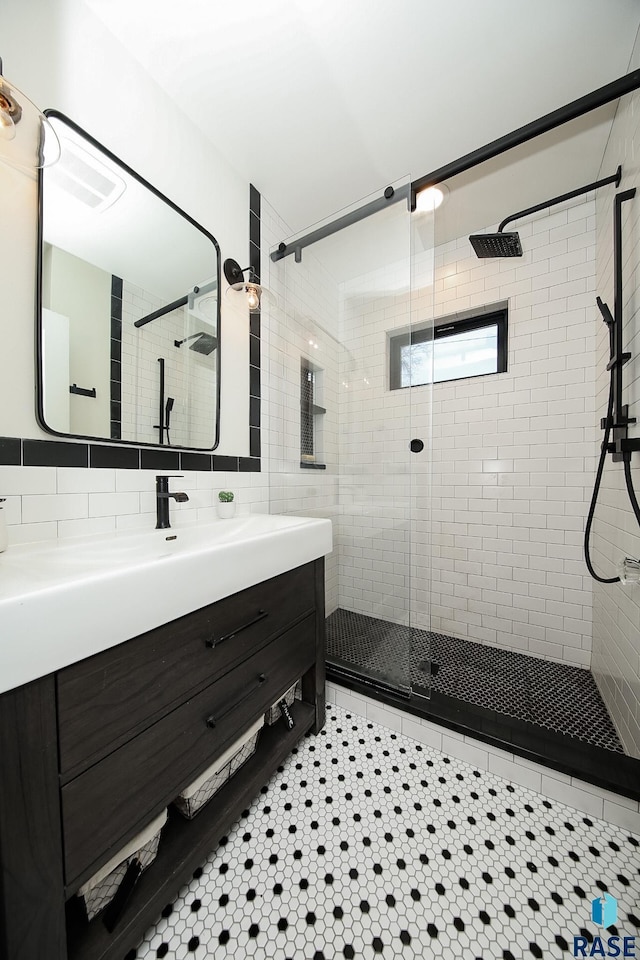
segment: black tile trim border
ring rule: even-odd
[[[180,458],[180,471],[187,471],[192,470],[197,471],[212,471],[213,456],[203,453],[181,453]]]
[[[140,465],[142,469],[161,470],[179,470],[180,464],[180,454],[178,450],[160,449],[143,449],[141,452],[141,460]]]
[[[533,723],[508,717],[492,710],[462,701],[432,690],[430,699],[416,696],[405,698],[389,691],[378,689],[374,683],[363,682],[347,669],[327,663],[327,679],[383,703],[503,750],[636,801],[640,801],[640,760],[579,741],[574,738],[545,729]]]
[[[114,440],[121,439],[122,422],[121,411],[121,363],[122,341],[122,313],[123,279],[112,274],[111,289],[111,332],[110,345],[111,349],[110,410],[110,437]]]
[[[21,443],[20,439],[16,438],[3,438],[0,438],[0,465],[21,465],[22,456]]]
[[[140,469],[140,451],[136,448],[94,445],[90,445],[90,466],[94,468],[133,469]]]
[[[259,313],[249,314],[250,348],[250,457],[209,454],[203,452],[130,445],[113,445],[52,439],[45,440],[9,437],[0,437],[0,465],[25,466],[65,466],[122,469],[230,471],[228,472],[261,472],[261,417],[260,402],[261,359],[260,354],[261,318]],[[120,352],[123,283],[120,278],[112,276],[111,334],[113,347],[110,358],[112,374],[111,391],[111,433],[114,440],[121,429],[120,406],[121,399]],[[261,194],[251,183],[249,189],[249,254],[251,266],[259,277],[261,253],[260,238]]]
[[[63,466],[88,467],[88,444],[62,441],[23,439],[22,444],[22,465],[27,466]]]

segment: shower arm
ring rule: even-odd
[[[616,173],[610,177],[597,181],[544,202],[520,211],[504,219],[500,224],[497,232],[502,233],[507,224],[523,217],[540,211],[582,195],[603,186],[613,183],[618,187],[621,180],[622,170],[621,166],[618,166]]]

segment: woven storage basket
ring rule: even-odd
[[[84,901],[89,921],[91,920],[112,901],[130,865],[137,859],[143,872],[155,859],[159,844],[161,831],[167,819],[166,809],[79,889],[78,894]]]
[[[190,819],[202,808],[229,779],[255,752],[260,731],[263,725],[263,717],[260,717],[235,743],[176,798],[174,804],[183,816]]]

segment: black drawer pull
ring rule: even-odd
[[[259,610],[257,615],[249,621],[235,629],[231,632],[218,638],[213,637],[206,640],[205,644],[208,648],[213,649],[219,644],[225,641],[233,638],[239,633],[250,627],[268,616],[268,611],[263,610]]]
[[[205,720],[207,727],[213,729],[246,700],[253,696],[256,691],[256,687],[252,687],[244,696],[237,700],[223,713],[218,716],[211,715]],[[265,684],[267,680],[266,675],[260,674],[257,678],[257,689]]]

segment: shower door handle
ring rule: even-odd
[[[424,447],[424,443],[420,438],[415,438],[410,441],[410,449],[412,453],[419,453],[423,451]]]

